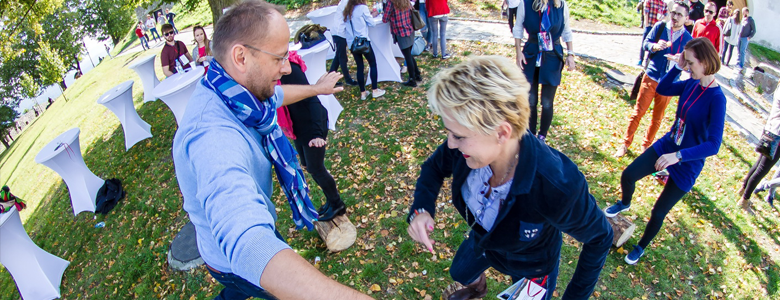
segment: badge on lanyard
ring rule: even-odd
[[[677,146],[680,146],[685,132],[685,123],[684,119],[680,118],[678,118],[676,123],[676,130],[675,130],[673,135],[674,141]]]
[[[680,146],[685,133],[685,129],[686,125],[685,121],[687,117],[688,113],[691,108],[706,91],[714,82],[714,78],[707,87],[702,88],[702,91],[692,103],[688,107],[684,114],[682,112],[680,117],[677,118],[676,125],[676,129],[673,134],[673,138],[676,145]],[[689,100],[696,88],[695,86],[686,100],[681,107],[681,111],[689,101]],[[697,83],[697,88],[700,84]]]

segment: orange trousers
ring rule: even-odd
[[[658,94],[656,90],[658,82],[650,78],[645,74],[642,79],[634,110],[628,119],[629,125],[625,135],[624,144],[627,148],[632,144],[635,133],[643,116],[647,111],[651,103],[654,102],[652,116],[652,120],[642,144],[643,147],[650,147],[655,139],[655,136],[662,122],[666,108],[670,101],[671,97]]]

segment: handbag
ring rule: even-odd
[[[355,53],[362,54],[367,54],[371,52],[370,41],[365,37],[359,36],[355,36],[350,46],[350,51]],[[350,25],[352,28],[353,35],[355,35],[354,27],[350,19]]]
[[[421,29],[425,27],[425,23],[420,14],[418,10],[414,9],[411,9],[411,14],[412,24],[415,31]]]
[[[757,146],[756,147],[755,151],[763,155],[769,159],[773,159],[777,153],[778,148],[778,144],[780,144],[780,136],[777,135],[769,131],[764,130]]]
[[[308,49],[326,40],[326,37],[324,33],[328,30],[326,27],[316,24],[307,24],[300,28],[296,33],[294,37],[294,41],[301,44],[301,49]]]
[[[630,100],[637,100],[639,90],[641,86],[641,83],[650,60],[654,57],[656,53],[650,53],[645,61],[643,69],[636,78],[630,94]],[[656,43],[660,40],[661,32],[665,31],[666,27],[666,23],[661,23],[659,30],[656,34],[657,35],[653,38],[653,42]]]

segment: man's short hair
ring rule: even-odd
[[[685,8],[686,12],[686,14],[689,14],[690,12],[690,7],[689,5],[682,1],[675,1],[674,4],[678,5]]]
[[[162,25],[161,30],[163,34],[169,31],[171,31],[173,30],[173,26],[170,24],[167,23]]]
[[[231,7],[218,21],[213,36],[212,45],[212,51],[217,61],[223,61],[231,46],[237,43],[244,43],[249,44],[253,41],[262,40],[266,37],[269,20],[269,16],[275,11],[283,14],[285,8],[264,1],[254,0],[248,0]]]
[[[749,8],[747,7],[743,7],[742,10],[745,11],[750,12]]]

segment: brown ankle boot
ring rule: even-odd
[[[447,300],[465,300],[485,297],[487,295],[487,291],[486,278],[483,272],[475,282],[468,285],[461,289],[456,291],[449,296]]]

